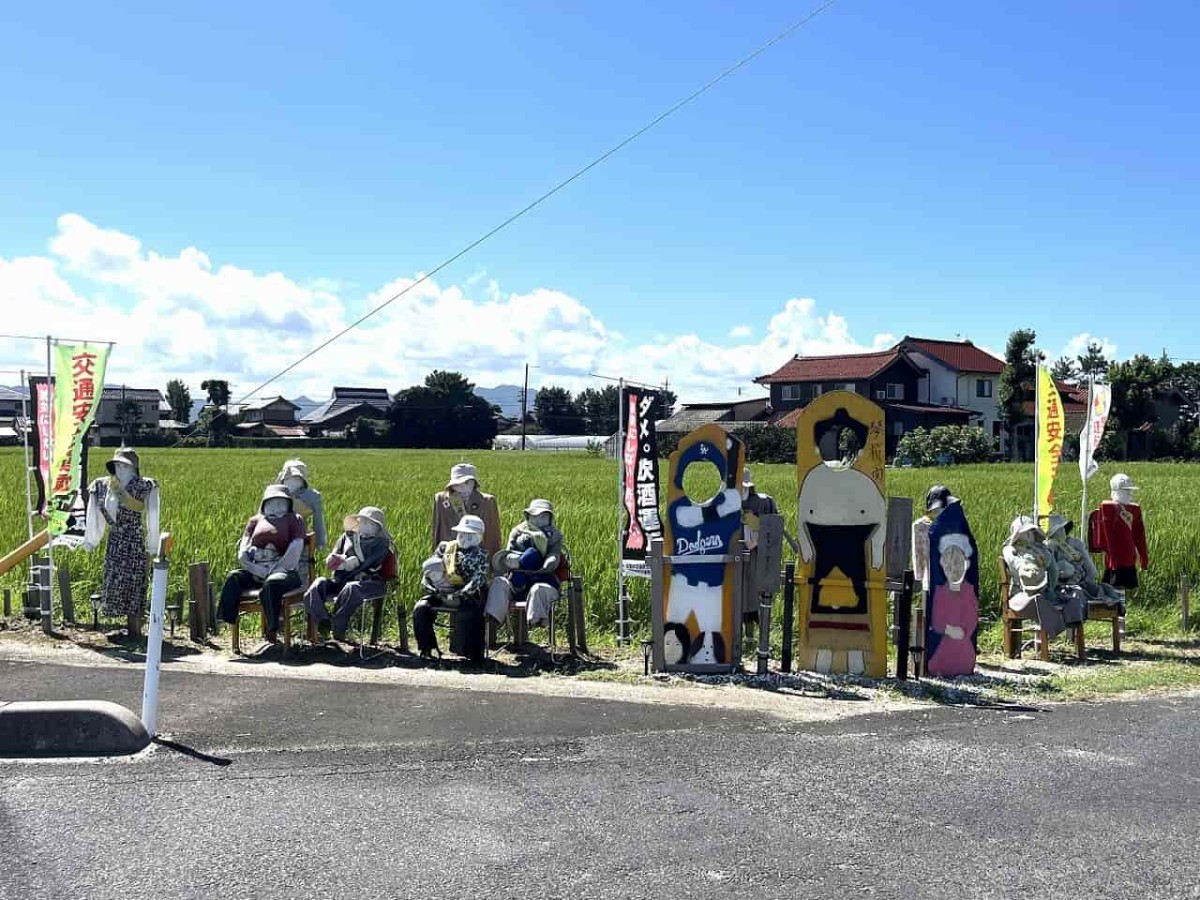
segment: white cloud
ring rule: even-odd
[[[161,388],[170,377],[182,377],[198,395],[200,381],[213,376],[233,381],[235,397],[250,392],[376,305],[408,289],[386,308],[268,388],[266,392],[326,397],[332,384],[377,384],[395,389],[420,381],[432,368],[454,368],[484,386],[519,382],[526,361],[536,367],[532,383],[559,383],[575,389],[596,385],[591,372],[655,383],[669,379],[674,390],[688,400],[723,399],[792,356],[863,351],[891,345],[891,334],[876,334],[864,344],[854,339],[847,319],[833,312],[821,312],[812,298],[791,298],[771,317],[760,340],[751,340],[755,328],[745,323],[731,330],[728,343],[712,343],[692,334],[625,337],[579,299],[548,287],[509,295],[487,273],[476,273],[461,287],[428,280],[413,286],[419,275],[400,277],[355,302],[343,298],[353,284],[335,277],[299,283],[282,273],[260,273],[214,261],[199,248],[189,247],[172,256],[146,248],[137,237],[101,227],[74,213],[61,216],[47,256],[0,260],[0,303],[8,314],[6,331],[116,341],[109,380]],[[0,339],[9,368],[39,366],[38,347]]]
[[[1073,359],[1086,354],[1089,344],[1093,342],[1099,344],[1105,357],[1110,360],[1116,359],[1117,345],[1106,337],[1098,337],[1086,332],[1074,336],[1067,343],[1063,349],[1061,355]]]

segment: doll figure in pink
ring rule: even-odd
[[[927,663],[926,671],[933,676],[949,677],[973,674],[977,652],[974,642],[978,621],[978,600],[976,586],[966,577],[974,554],[972,543],[966,534],[950,533],[941,536],[938,542],[939,563],[945,578],[936,579],[932,601],[930,628],[939,638]]]

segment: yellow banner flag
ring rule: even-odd
[[[1037,510],[1039,520],[1043,520],[1053,509],[1054,498],[1053,485],[1062,453],[1065,424],[1062,401],[1052,376],[1046,368],[1038,366],[1037,407],[1036,488]]]

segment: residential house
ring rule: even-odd
[[[128,426],[134,430],[159,428],[160,408],[164,401],[162,393],[156,389],[144,389],[105,385],[103,389],[95,420],[94,432],[101,440],[134,436],[123,431],[124,427],[120,413],[123,404],[131,404]]]
[[[1004,361],[969,342],[906,337],[895,347],[905,352],[928,373],[919,389],[919,400],[927,404],[969,409],[978,414],[972,423],[978,425],[1003,448],[1008,437],[1003,433],[998,402],[1000,377],[1004,369]]]
[[[795,428],[801,410],[810,402],[825,393],[836,390],[851,391],[870,398],[884,409],[886,426],[886,454],[893,457],[900,436],[918,427],[931,428],[943,425],[968,425],[978,416],[977,412],[964,407],[929,403],[919,398],[929,395],[923,384],[929,373],[911,355],[898,346],[885,351],[866,353],[808,357],[795,356],[774,372],[754,380],[770,389],[770,404],[778,412],[773,424],[780,427]]]
[[[5,387],[0,387],[0,444],[8,445],[17,443],[21,433],[19,427],[24,428],[23,407],[25,396],[22,392]]]
[[[716,423],[726,428],[764,426],[769,419],[772,411],[769,397],[762,397],[730,402],[696,403],[683,404],[673,415],[656,423],[657,433],[672,433],[685,434],[705,424]]]
[[[342,434],[360,418],[387,419],[392,400],[386,389],[343,387],[334,387],[331,399],[315,409],[301,420],[311,436]]]
[[[307,433],[305,428],[297,422],[296,416],[300,408],[297,404],[280,396],[243,405],[240,412],[240,421],[234,426],[234,432],[237,437],[258,438],[279,438],[294,439],[306,437]]]

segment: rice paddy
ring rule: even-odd
[[[530,499],[542,496],[554,502],[576,573],[582,575],[590,641],[601,646],[613,640],[616,616],[617,470],[615,462],[577,453],[547,453],[324,449],[297,453],[309,465],[312,485],[322,493],[332,541],[344,516],[367,504],[384,507],[399,552],[401,596],[410,607],[417,597],[421,561],[428,555],[433,493],[443,487],[451,465],[465,459],[478,465],[482,489],[499,497],[504,531],[515,525]],[[288,452],[281,450],[209,450],[147,449],[142,453],[144,473],[162,484],[164,528],[176,537],[170,577],[171,590],[185,590],[188,564],[206,560],[216,581],[234,564],[236,542],[247,518],[256,511],[263,487],[273,480]],[[1129,612],[1128,629],[1140,635],[1165,635],[1179,630],[1179,576],[1200,582],[1200,523],[1194,514],[1200,501],[1200,468],[1185,464],[1146,463],[1121,466],[1109,463],[1090,481],[1093,507],[1106,496],[1109,476],[1126,470],[1142,488],[1139,495],[1147,520],[1151,566]],[[982,465],[941,469],[888,470],[888,494],[911,497],[919,505],[931,483],[945,483],[962,499],[981,550],[981,645],[997,644],[997,568],[995,561],[1014,515],[1030,510],[1033,489],[1031,465]],[[27,535],[21,448],[0,449],[0,553],[19,545]],[[751,466],[759,491],[775,495],[791,531],[796,521],[796,472],[791,466],[755,464]],[[76,601],[99,589],[103,554],[77,550],[56,554],[70,561]],[[1074,521],[1080,517],[1079,471],[1066,463],[1059,472],[1056,508]],[[648,627],[648,590],[644,582],[632,584],[633,616],[645,631]],[[26,573],[22,565],[2,582],[17,596]],[[109,451],[94,451],[92,478],[100,474]]]

